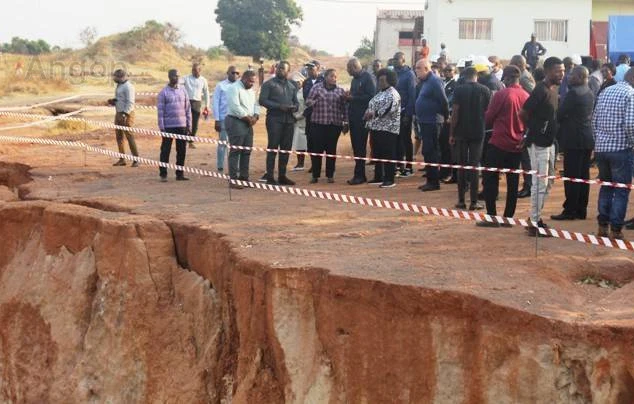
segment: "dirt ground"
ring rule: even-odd
[[[634,253],[565,240],[529,238],[523,228],[495,229],[478,229],[473,222],[390,210],[364,207],[251,189],[231,192],[230,200],[227,184],[215,179],[190,175],[191,182],[176,182],[171,172],[168,183],[161,183],[155,167],[113,167],[109,157],[50,146],[0,143],[0,163],[22,163],[31,167],[32,182],[21,187],[26,198],[61,201],[138,214],[148,214],[164,220],[198,224],[225,235],[243,256],[280,268],[325,268],[335,274],[411,286],[462,292],[484,298],[492,302],[549,318],[575,323],[629,327],[634,325],[634,264]],[[344,182],[352,175],[353,162],[338,161],[335,184],[309,184],[310,175],[305,172],[289,173],[298,187],[422,204],[428,206],[452,208],[457,198],[455,185],[444,185],[439,192],[421,193],[417,188],[423,181],[420,175],[399,180],[396,188],[384,190],[371,185],[349,186]],[[0,131],[0,135],[47,137],[66,140],[77,139],[95,146],[117,150],[113,131],[89,128],[88,132],[77,131],[53,135],[47,128],[31,127],[7,131]],[[592,185],[588,220],[559,223],[547,220],[555,228],[594,234],[598,187]],[[198,145],[197,149],[188,149],[186,165],[215,170],[216,150],[212,145]],[[136,136],[141,156],[158,160],[160,139],[148,136]],[[556,183],[544,209],[544,218],[560,212],[563,199],[563,182]],[[263,153],[254,152],[251,159],[251,179],[258,179],[263,172],[265,157]],[[138,110],[136,126],[154,128],[157,122],[153,112]],[[587,278],[609,280],[621,287],[601,287],[580,282]],[[525,219],[529,211],[529,199],[519,199],[516,217]],[[214,137],[212,121],[201,121],[200,136]],[[349,136],[341,136],[338,150],[339,154],[351,154]],[[256,128],[256,144],[265,146],[266,136],[262,120]],[[82,114],[86,118],[111,122],[112,116],[106,112]],[[0,117],[0,128],[24,121]],[[498,209],[503,208],[505,184],[502,180]]]

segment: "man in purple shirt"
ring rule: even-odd
[[[168,71],[169,84],[159,93],[157,102],[158,118],[158,124],[160,131],[180,135],[191,135],[192,122],[192,118],[189,98],[184,88],[179,86],[179,75],[177,69],[172,69]],[[178,139],[176,141],[176,165],[183,166],[185,162],[187,141]],[[162,139],[160,157],[161,162],[168,163],[173,139],[164,137]],[[161,182],[167,182],[167,168],[159,167]],[[181,181],[189,180],[184,175],[182,170],[176,170],[176,180]]]

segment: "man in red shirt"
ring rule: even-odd
[[[485,117],[487,127],[493,127],[493,133],[488,143],[485,163],[486,167],[492,167],[512,169],[519,169],[522,151],[523,134],[525,127],[520,117],[520,112],[529,95],[519,84],[521,73],[517,67],[512,65],[505,68],[503,74],[503,80],[506,88],[495,93],[487,111]],[[499,173],[484,171],[484,194],[486,203],[487,213],[492,216],[497,216],[496,201],[499,190]],[[519,174],[507,173],[507,193],[504,217],[513,217],[515,213],[519,180]],[[489,222],[480,220],[477,225],[483,227],[499,227],[500,225],[497,221]]]

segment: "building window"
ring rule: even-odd
[[[492,26],[492,19],[459,19],[459,39],[491,40]]]
[[[421,42],[418,38],[414,38],[414,32],[412,31],[400,31],[399,34],[399,46],[412,46],[417,45]]]
[[[536,35],[538,40],[549,41],[563,42],[567,42],[568,36],[568,20],[535,20],[534,29]]]

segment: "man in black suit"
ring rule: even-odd
[[[304,101],[307,100],[311,90],[315,84],[323,81],[323,77],[320,73],[320,64],[317,60],[313,60],[303,65],[306,69],[306,75],[307,79],[303,82],[302,89],[302,93]],[[307,140],[307,149],[312,151],[311,144],[312,144],[311,139],[310,132],[311,123],[312,107],[306,107],[304,111],[305,123],[305,133]],[[305,155],[298,155],[298,165],[304,166]],[[311,174],[312,168],[307,171]]]
[[[590,159],[594,144],[592,125],[592,116],[594,105],[594,96],[588,85],[588,70],[582,66],[575,66],[569,74],[568,81],[569,88],[557,113],[557,118],[560,124],[559,134],[561,141],[560,146],[564,154],[564,176],[573,178],[590,179]],[[561,214],[550,216],[554,220],[565,220],[586,219],[589,193],[589,184],[571,182],[567,180],[564,184],[566,197]]]
[[[376,95],[376,87],[369,72],[363,69],[360,62],[357,58],[353,58],[348,61],[347,68],[349,75],[353,78],[350,89],[346,97],[349,104],[349,115],[350,137],[354,156],[366,158],[368,134],[364,119],[364,115],[368,107],[369,102]],[[365,171],[365,160],[355,160],[355,168],[353,177],[346,182],[350,185],[358,185],[367,182]]]

